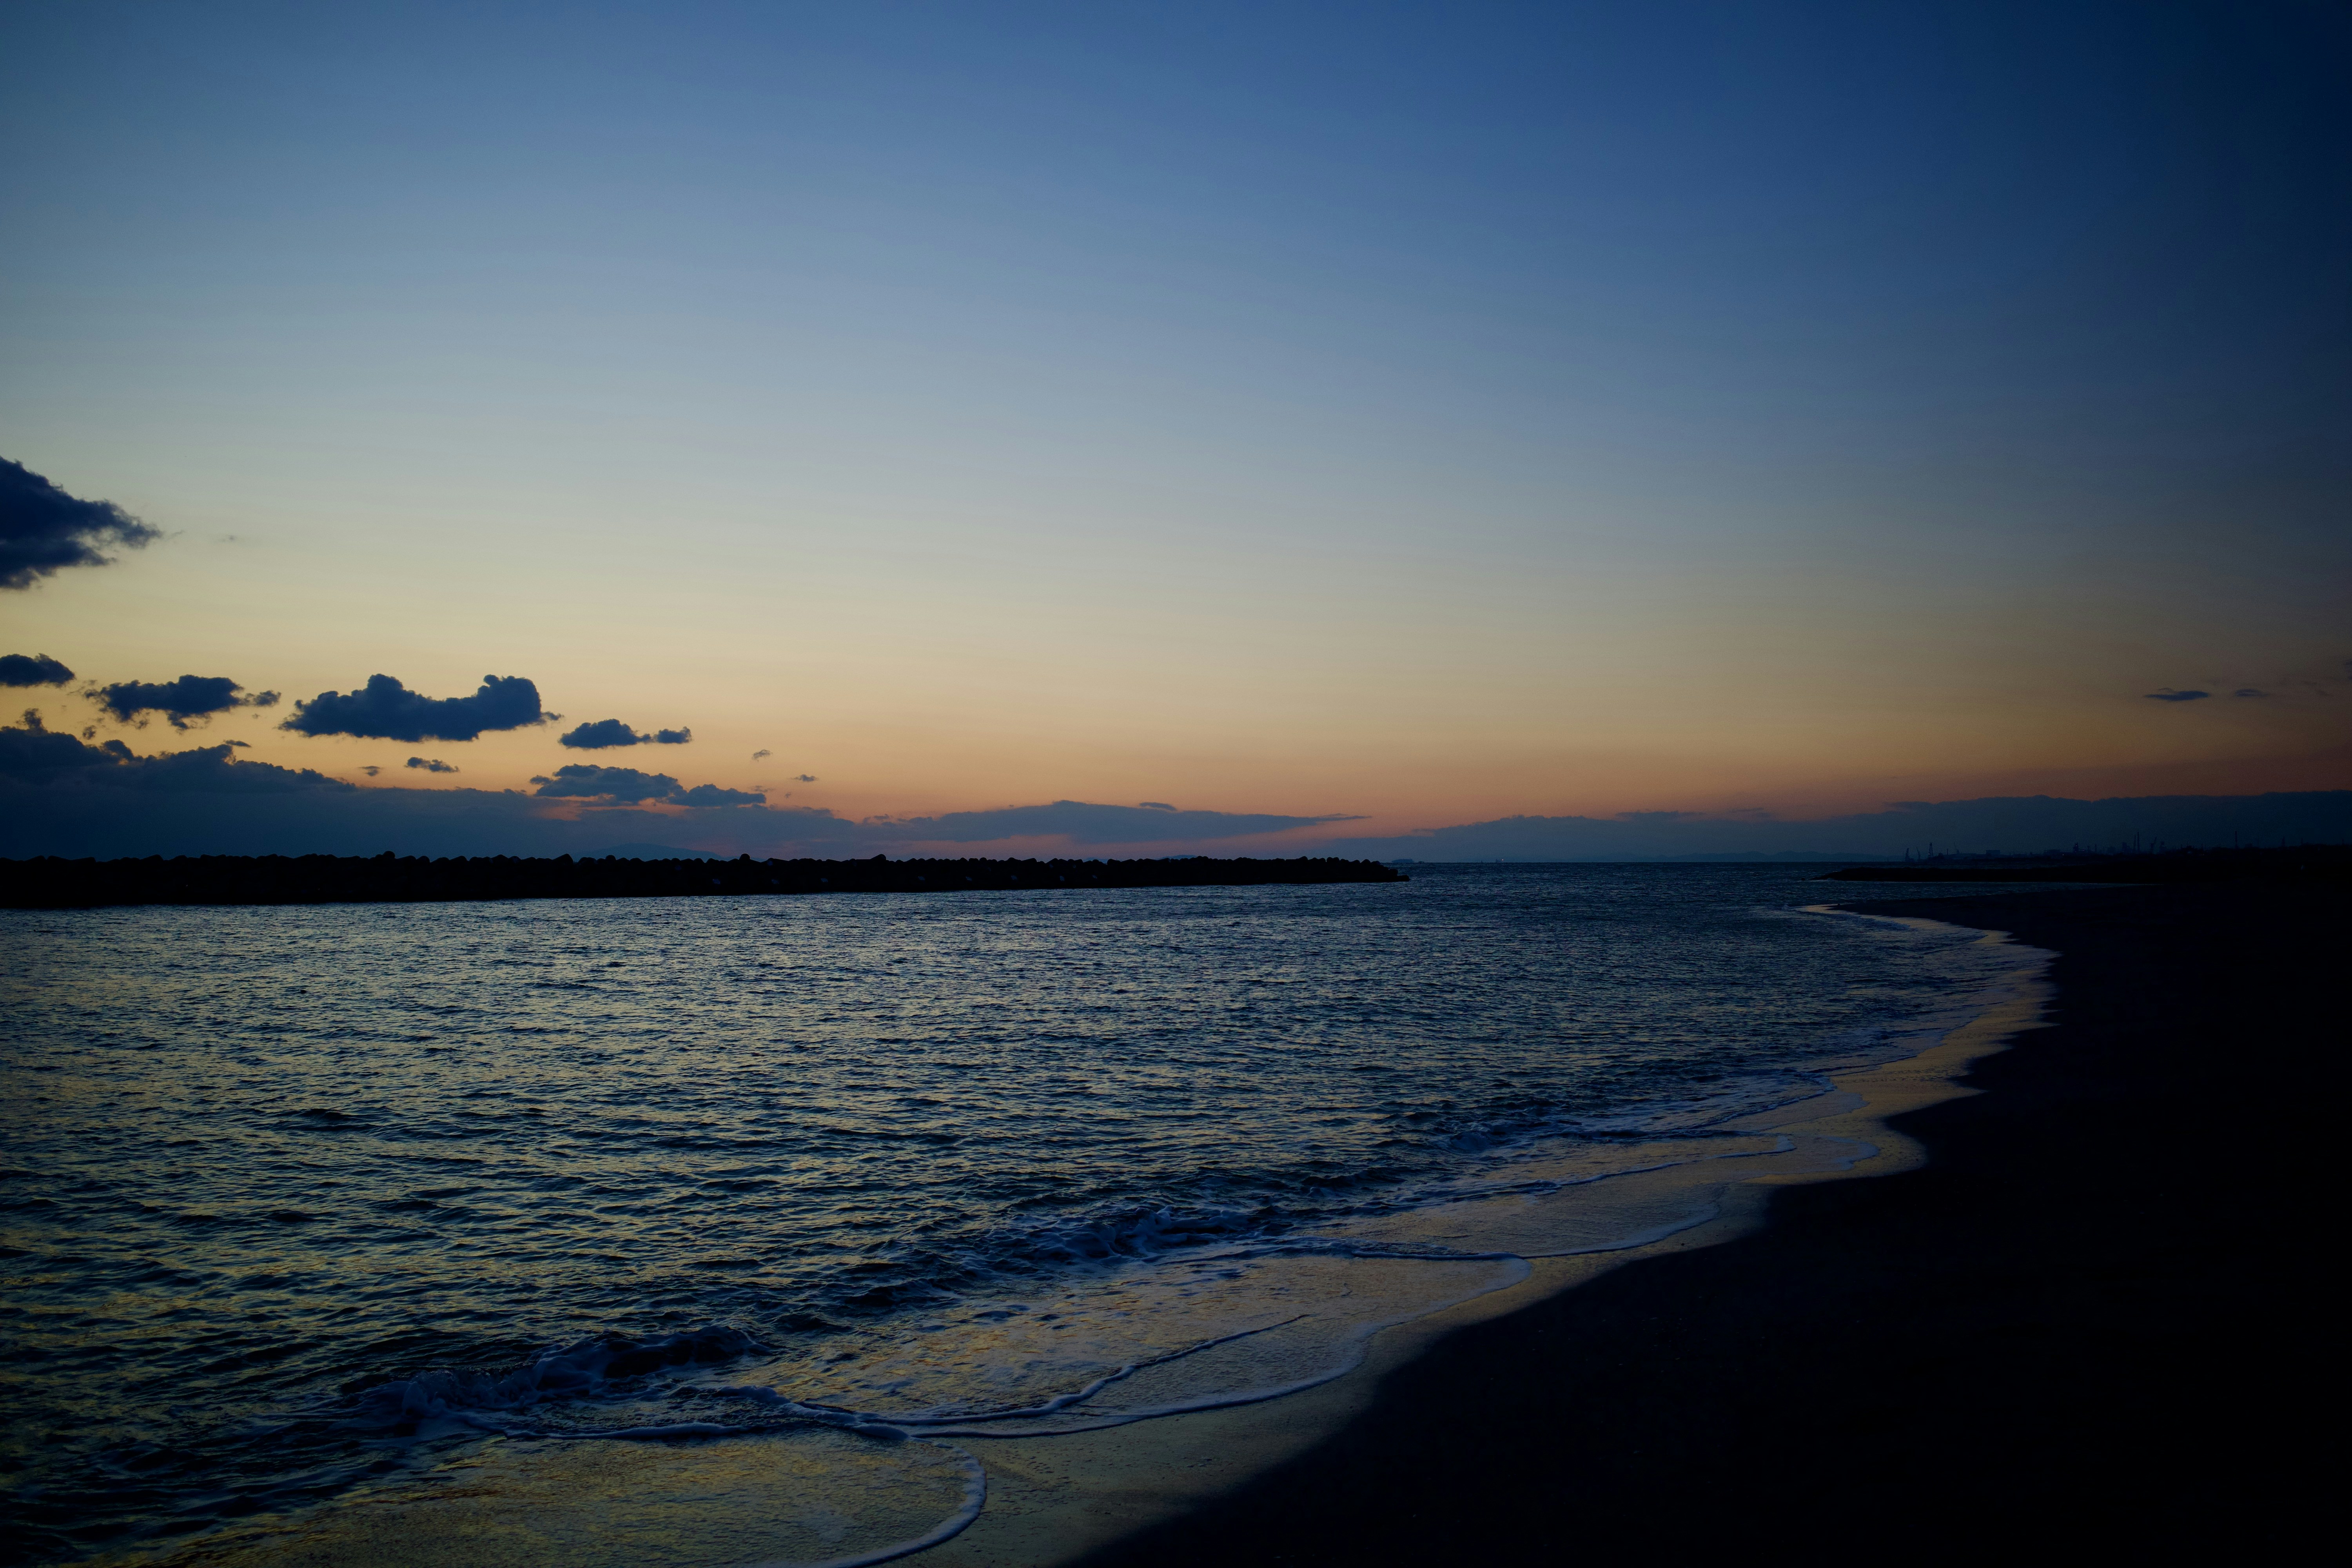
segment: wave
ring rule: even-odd
[[[392,1428],[445,1417],[464,1420],[487,1412],[517,1410],[548,1402],[610,1394],[656,1373],[683,1367],[725,1363],[772,1349],[740,1329],[716,1325],[649,1339],[610,1331],[544,1352],[521,1367],[499,1374],[467,1370],[435,1369],[365,1389],[348,1404],[327,1411],[348,1424]]]

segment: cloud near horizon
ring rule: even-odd
[[[977,844],[1001,840],[1062,838],[1076,846],[1147,844],[1260,836],[1360,818],[1344,814],[1302,816],[1179,810],[1167,805],[1115,805],[1061,800],[1047,805],[950,813],[932,818],[868,819],[865,826],[898,835],[906,841]]]
[[[161,532],[110,501],[80,500],[17,462],[0,458],[0,589],[26,590],[37,581],[67,567],[109,565],[114,559],[101,552],[101,546],[141,548],[161,536]]]
[[[2315,791],[2242,795],[2135,796],[2083,800],[2046,795],[1890,803],[1885,810],[1796,821],[1756,815],[1625,814],[1614,818],[1521,816],[1384,837],[1326,839],[1321,852],[1369,858],[1454,862],[1640,861],[1722,856],[1895,857],[1933,845],[1944,851],[2033,853],[2048,849],[2105,848],[2136,839],[2169,845],[2293,842],[2352,842],[2352,791]]]
[[[420,756],[410,756],[404,764],[405,768],[438,774],[454,774],[461,771],[458,767],[437,759],[430,759]]]
[[[286,769],[271,764],[234,760],[240,742],[229,742],[184,752],[138,755],[119,739],[93,746],[66,733],[46,730],[37,712],[27,712],[21,727],[0,727],[0,779],[21,789],[25,785],[239,796],[317,791],[327,794],[356,794],[356,786],[309,770]]]
[[[660,730],[648,734],[636,732],[627,724],[616,719],[607,720],[583,723],[559,738],[560,746],[575,749],[604,749],[637,746],[643,744],[684,744],[692,742],[691,729]]]
[[[474,696],[436,700],[408,689],[397,678],[376,673],[362,689],[341,694],[327,691],[308,701],[297,701],[293,713],[278,728],[313,737],[339,735],[418,742],[427,741],[466,742],[491,731],[508,731],[547,722],[561,716],[543,711],[535,682],[526,678],[487,675]]]
[[[1193,838],[1210,844],[1349,818],[1157,810],[1070,801],[924,818],[847,820],[824,809],[767,803],[761,794],[706,784],[686,787],[671,775],[582,763],[534,779],[535,791],[357,785],[310,771],[234,760],[230,745],[140,758],[119,740],[97,747],[43,730],[33,714],[24,728],[0,731],[0,856],[223,853],[583,854],[620,840],[677,843],[730,853],[832,858],[915,852],[946,842],[953,854],[992,843],[1019,842],[1022,853],[1098,852],[1125,841],[1164,854]]]
[[[74,672],[61,662],[44,654],[30,656],[12,654],[0,657],[0,686],[28,687],[42,685],[64,685],[75,679]]]
[[[671,804],[699,807],[761,805],[766,797],[761,793],[730,790],[710,784],[684,788],[675,777],[630,768],[591,764],[569,764],[558,769],[553,776],[533,776],[534,798],[610,800],[625,804]]]
[[[143,714],[161,713],[175,729],[187,730],[190,721],[240,708],[267,708],[278,704],[281,695],[274,690],[245,695],[240,683],[225,677],[203,677],[188,674],[168,682],[123,681],[90,689],[87,693],[107,715],[121,722],[144,724]]]
[[[1069,801],[909,819],[846,820],[824,809],[763,804],[758,795],[706,785],[685,788],[668,775],[573,763],[540,791],[359,786],[310,771],[236,760],[231,743],[142,757],[119,740],[95,745],[44,729],[34,713],[22,727],[0,728],[0,857],[214,854],[591,854],[616,842],[681,843],[693,848],[785,858],[988,853],[990,845],[1014,845],[1022,854],[1235,852],[1234,839],[1275,838],[1255,853],[1452,861],[1656,860],[1688,856],[1894,856],[1933,840],[1943,849],[2023,851],[2152,838],[2175,843],[2352,841],[2352,791],[2080,800],[2044,796],[1901,803],[1880,811],[1803,822],[1709,816],[1608,818],[1517,816],[1380,838],[1301,838],[1301,829],[1349,818],[1151,809]]]
[[[2184,703],[2208,699],[2212,693],[2198,689],[2168,689],[2145,694],[2147,700],[2173,703]]]

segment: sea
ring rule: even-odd
[[[1340,1375],[1377,1331],[1523,1280],[1536,1258],[1634,1247],[1708,1219],[1728,1184],[1774,1169],[1838,1169],[1871,1150],[1773,1130],[1843,1070],[1920,1051],[2018,984],[2029,952],[1954,927],[1823,910],[1861,892],[1785,865],[1411,867],[1409,882],[1370,885],[0,912],[0,1378],[6,1562],[142,1559],[435,1483],[473,1455],[558,1504],[583,1453],[756,1443],[774,1459],[782,1562],[876,1563],[948,1537],[983,1506],[988,1458],[1027,1438],[1273,1397]],[[621,1560],[691,1562],[693,1549],[648,1542]]]

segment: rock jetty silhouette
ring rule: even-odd
[[[0,862],[0,908],[69,908],[134,904],[198,905],[463,901],[518,899],[666,897],[1370,883],[1405,882],[1406,875],[1378,862],[1334,858],[996,859],[833,860],[665,859],[399,857],[388,852],[373,857],[211,856],[113,859],[44,858]]]

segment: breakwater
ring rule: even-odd
[[[1402,882],[1405,875],[1381,863],[1332,858],[1097,860],[958,859],[735,860],[402,857],[388,853],[373,857],[212,856],[95,860],[48,857],[0,862],[0,907],[28,909],[140,904],[239,905],[896,892]]]

